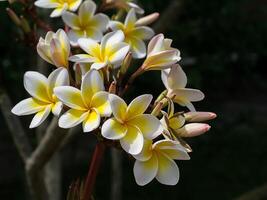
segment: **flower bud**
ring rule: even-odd
[[[116,83],[114,81],[110,84],[109,89],[109,93],[116,94]]]
[[[135,25],[138,26],[144,26],[149,25],[156,21],[158,19],[159,15],[160,14],[156,12],[154,13],[153,13],[144,17],[141,18],[136,21]]]
[[[186,124],[185,126],[178,130],[177,129],[177,134],[178,132],[179,136],[184,137],[193,137],[198,136],[205,133],[205,132],[209,131],[211,127],[207,124],[203,123],[189,123],[191,124]]]
[[[27,33],[31,32],[31,29],[29,23],[24,17],[25,16],[20,16],[21,23],[21,27],[25,33]]]
[[[214,113],[210,112],[188,112],[184,114],[185,117],[187,122],[201,122],[211,120],[217,117],[218,116]]]
[[[132,53],[129,52],[124,59],[122,65],[120,69],[120,74],[123,75],[126,73],[129,67],[132,60]]]

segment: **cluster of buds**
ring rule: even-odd
[[[92,0],[71,0],[67,1],[55,0],[37,0],[34,5],[45,8],[54,8],[51,17],[62,17],[66,32],[60,29],[55,32],[48,31],[44,39],[40,38],[37,48],[38,55],[51,65],[55,66],[55,70],[47,77],[37,72],[31,71],[24,73],[24,87],[31,97],[21,101],[11,111],[17,115],[24,115],[35,114],[29,128],[34,128],[38,126],[48,117],[51,112],[58,117],[58,123],[59,127],[66,129],[82,124],[83,132],[90,132],[96,135],[99,140],[104,141],[112,140],[116,147],[120,146],[124,151],[136,159],[134,166],[134,176],[138,185],[146,185],[155,178],[162,184],[175,185],[179,179],[179,170],[174,160],[188,160],[192,148],[185,142],[184,138],[197,136],[206,132],[210,129],[209,125],[201,122],[217,117],[214,113],[196,111],[192,103],[203,99],[204,95],[200,90],[186,88],[187,78],[183,70],[177,63],[181,59],[179,50],[171,46],[173,40],[165,38],[163,34],[155,35],[154,31],[148,26],[158,18],[157,12],[137,19],[144,11],[134,3],[122,0],[104,1],[102,7],[98,8]],[[167,88],[153,101],[153,96],[149,94],[140,95],[127,104],[123,98],[128,89],[137,77],[152,70],[160,71],[163,84]],[[132,75],[128,72],[134,59],[138,60],[143,59],[141,66]],[[110,17],[98,11],[110,8],[118,8],[118,13]],[[182,110],[175,112],[175,103],[189,111]]]

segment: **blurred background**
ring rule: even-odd
[[[158,11],[161,15],[160,20],[153,25],[157,32],[163,32],[165,36],[173,39],[173,46],[179,49],[182,54],[181,64],[188,77],[190,87],[202,90],[206,96],[205,100],[195,104],[198,111],[211,111],[217,113],[218,117],[209,124],[213,127],[208,133],[199,137],[187,140],[193,149],[190,161],[177,162],[180,169],[180,182],[175,186],[164,186],[155,181],[144,187],[136,186],[132,171],[134,161],[130,159],[123,153],[121,157],[122,166],[117,169],[121,171],[122,181],[118,190],[122,199],[132,200],[139,199],[146,200],[150,199],[189,200],[225,200],[229,199],[248,200],[267,199],[267,117],[266,95],[267,87],[266,75],[267,52],[267,2],[263,0],[186,0],[140,0],[139,5],[143,7],[147,14]],[[13,105],[27,96],[23,86],[23,75],[25,71],[35,70],[39,62],[34,47],[27,46],[20,39],[21,34],[7,15],[5,9],[9,6],[8,2],[0,2],[0,76],[1,94],[5,91],[10,97]],[[15,146],[3,115],[0,112],[0,199],[19,200],[28,200],[27,188],[24,171],[24,166]],[[60,150],[60,165],[62,185],[59,189],[62,193],[62,199],[66,199],[68,188],[71,182],[86,175],[95,138],[89,134],[77,134],[69,144]],[[95,194],[95,200],[109,200],[113,183],[114,173],[111,168],[111,151],[107,151],[98,176]],[[159,94],[163,89],[159,72],[153,72],[151,76],[146,74],[136,81],[136,86],[132,91],[132,95],[141,94],[145,92]],[[33,145],[37,143],[35,130],[27,130],[32,116],[20,118]],[[38,10],[46,21],[50,11]],[[21,8],[13,4],[13,8],[21,13]]]

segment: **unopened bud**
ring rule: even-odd
[[[160,14],[156,12],[151,14],[150,14],[137,20],[135,24],[137,26],[144,26],[149,25],[156,21],[158,19],[159,15]]]
[[[191,124],[187,124],[178,131],[179,136],[184,137],[193,137],[198,136],[205,133],[205,132],[209,131],[211,127],[207,124],[203,123],[189,123]]]
[[[20,16],[21,23],[21,27],[25,33],[27,33],[31,32],[31,30],[30,26],[28,22],[24,17],[25,16]]]
[[[156,104],[164,98],[166,97],[167,91],[168,90],[164,90],[157,98],[155,101],[155,105]]]
[[[6,8],[6,10],[10,18],[17,26],[21,26],[21,21],[17,15],[12,9],[8,8]]]
[[[218,116],[214,113],[210,112],[188,112],[184,114],[185,117],[187,122],[201,122],[211,120],[217,117]]]
[[[114,81],[110,84],[109,89],[109,93],[116,94],[116,83]]]
[[[157,116],[159,115],[163,107],[163,102],[158,102],[155,107],[151,113],[152,115]]]
[[[131,63],[132,59],[132,53],[128,53],[124,59],[120,70],[120,74],[123,75],[126,73]]]

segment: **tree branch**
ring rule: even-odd
[[[23,161],[26,162],[27,158],[30,157],[32,151],[32,147],[20,121],[17,116],[16,116],[11,113],[12,105],[11,101],[8,95],[5,92],[1,94],[0,99],[0,106],[1,110],[6,122],[13,139],[19,153]]]
[[[239,197],[234,200],[262,200],[267,199],[267,184],[266,184],[262,186],[261,186],[243,194]]]

